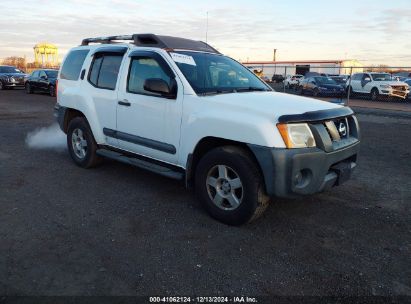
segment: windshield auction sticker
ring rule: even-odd
[[[170,54],[172,58],[176,63],[181,63],[196,66],[196,64],[192,56],[176,53],[170,52]]]

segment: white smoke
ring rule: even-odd
[[[25,142],[28,147],[34,149],[51,149],[62,150],[66,148],[66,135],[61,130],[58,124],[54,123],[48,127],[39,128],[27,134]]]

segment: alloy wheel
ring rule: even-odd
[[[87,151],[87,142],[85,138],[84,134],[82,130],[78,128],[77,128],[73,130],[72,135],[72,146],[74,154],[80,159],[84,159],[86,157]]]
[[[240,178],[238,174],[231,168],[227,166],[223,165],[216,165],[210,169],[207,175],[206,184],[207,190],[209,197],[218,208],[225,210],[233,210],[239,207],[242,201],[244,194],[243,186]]]

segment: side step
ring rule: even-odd
[[[125,155],[118,152],[113,151],[105,149],[99,149],[95,152],[101,156],[115,160],[128,164],[150,171],[164,176],[170,178],[180,180],[184,179],[184,173],[177,170],[151,162],[134,157],[130,157]]]

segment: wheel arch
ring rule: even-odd
[[[225,146],[232,146],[239,147],[246,151],[255,163],[260,174],[264,177],[262,169],[259,162],[256,157],[255,153],[250,148],[248,144],[241,142],[226,139],[217,137],[208,136],[201,139],[196,145],[192,153],[189,154],[187,158],[186,169],[186,187],[191,188],[194,184],[194,179],[197,166],[203,156],[210,151],[215,148]],[[265,187],[265,181],[264,184]]]
[[[66,108],[65,111],[64,117],[61,123],[61,128],[65,134],[67,132],[70,121],[77,117],[83,117],[87,120],[86,116],[81,111],[71,108]]]

